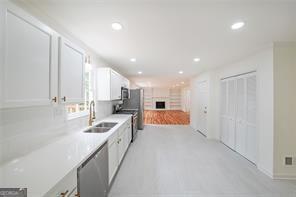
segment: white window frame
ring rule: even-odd
[[[85,73],[88,72],[90,72],[90,84],[89,84],[91,92],[92,92],[92,99],[88,99],[91,101],[91,100],[95,100],[94,82],[95,82],[94,66],[90,64],[85,64]],[[85,109],[86,110],[70,113],[67,110],[67,104],[66,106],[67,120],[70,120],[82,117],[88,116],[89,115],[89,111],[86,106]],[[80,103],[76,103],[77,106],[76,106],[78,109]],[[87,99],[85,97],[84,103],[88,102],[87,101]],[[85,85],[84,83],[84,88],[86,87],[86,83]],[[85,95],[86,93],[88,91],[85,91]],[[85,83],[85,81],[83,82]],[[86,80],[86,77],[85,78]]]

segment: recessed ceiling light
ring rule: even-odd
[[[194,58],[193,61],[195,62],[199,62],[200,60],[200,58]]]
[[[245,23],[241,21],[242,22],[237,22],[233,24],[232,24],[231,28],[232,30],[236,30],[242,28],[245,24]]]
[[[111,26],[113,27],[111,28],[117,31],[122,29],[123,27],[120,23],[116,22],[114,24],[113,22]]]
[[[143,71],[138,71],[138,75],[139,73],[141,76],[142,72]]]
[[[131,58],[130,61],[132,62],[136,62],[136,58]]]
[[[183,74],[183,71],[181,70],[180,69],[179,74]]]

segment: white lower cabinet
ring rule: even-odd
[[[130,119],[120,127],[108,140],[108,147],[109,167],[109,184],[111,183],[113,178],[117,171],[119,166],[122,161],[127,150],[131,140],[129,140],[129,132],[131,135],[131,119]]]
[[[71,197],[76,195],[77,197],[77,189],[76,191],[77,185],[77,171],[78,170],[74,169],[65,177],[52,188],[45,196],[52,197]]]
[[[126,122],[111,135],[108,140],[108,151],[109,183],[110,184],[114,177],[118,169],[118,168],[122,161],[131,141],[131,119],[129,118]],[[77,189],[77,169],[74,169],[51,189],[51,190],[46,193],[45,197],[75,197],[79,196]]]
[[[117,170],[118,166],[118,132],[117,132],[113,134],[114,135],[110,137],[108,141],[108,153],[109,171],[109,183],[110,183]]]

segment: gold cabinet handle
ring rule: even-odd
[[[62,97],[62,99],[65,103],[66,101],[66,96]]]
[[[57,101],[57,97],[53,97],[55,98],[52,98],[52,101],[56,103]]]
[[[70,190],[66,190],[66,191],[61,193],[60,195],[63,197],[65,197],[69,191]]]

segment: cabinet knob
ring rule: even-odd
[[[66,190],[66,191],[61,193],[60,195],[63,197],[65,197],[69,191],[70,190]]]
[[[66,96],[62,97],[62,99],[65,103],[66,101]]]
[[[56,103],[57,101],[57,97],[53,97],[55,98],[52,98],[52,101]]]

